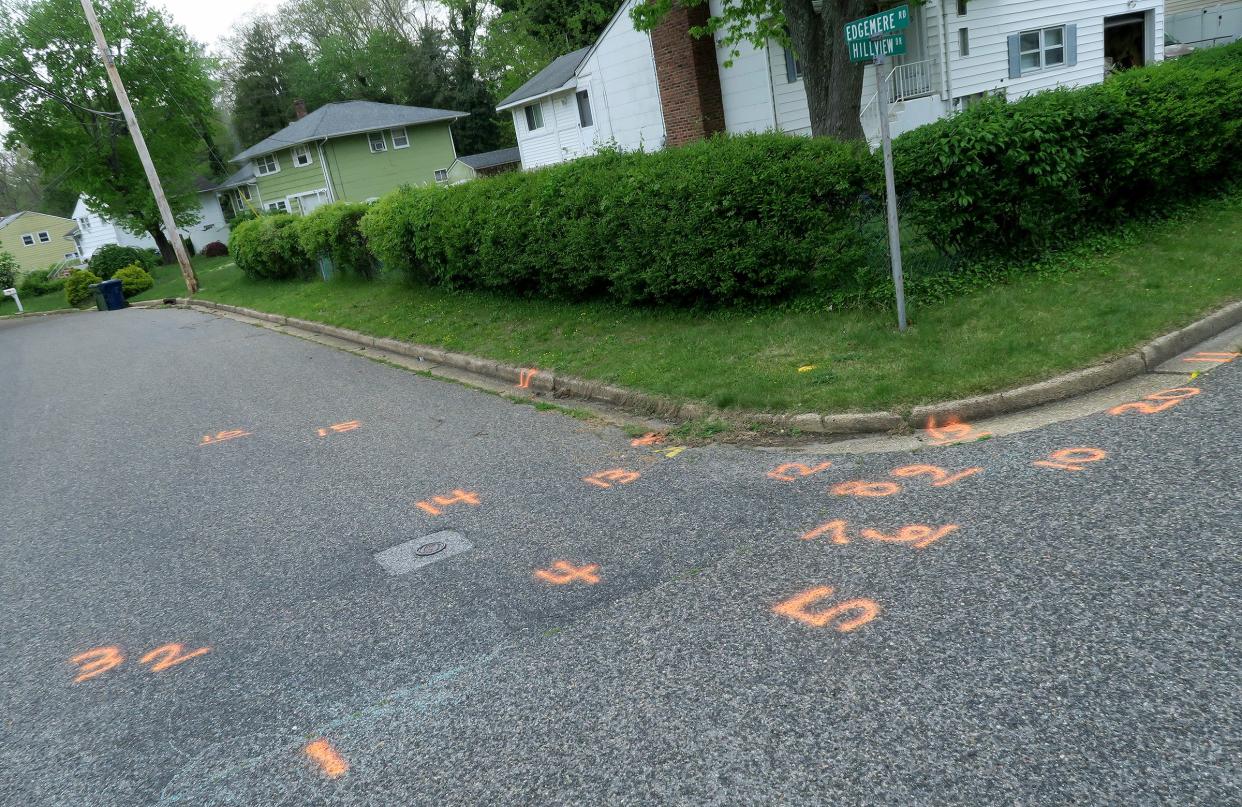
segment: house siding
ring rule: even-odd
[[[1200,0],[1171,0],[1165,4],[1166,29],[1181,42],[1198,42],[1219,37],[1236,38],[1242,35],[1242,2],[1218,3],[1205,3]]]
[[[1157,61],[1163,58],[1163,3],[1158,0],[1140,0],[1131,8],[1125,0],[1106,2],[1053,2],[1049,0],[1027,0],[1023,2],[1004,2],[1000,0],[971,0],[963,18],[950,11],[950,31],[967,26],[970,40],[970,56],[959,59],[955,45],[951,50],[952,87],[955,98],[982,92],[1003,91],[1009,99],[1015,100],[1029,94],[1059,86],[1076,87],[1100,83],[1104,78],[1104,17],[1149,11],[1154,13],[1153,51],[1148,57]],[[1010,79],[1008,73],[1008,36],[1024,31],[1067,24],[1077,25],[1077,64],[1041,70]]]
[[[77,251],[73,240],[66,236],[76,227],[73,220],[38,212],[24,212],[6,226],[0,230],[0,250],[13,254],[23,273],[44,269],[64,261],[66,253]],[[35,242],[32,246],[23,245],[21,236],[28,233],[36,234]],[[48,231],[49,239],[48,243],[40,243],[36,235],[41,231]]]
[[[337,201],[359,202],[382,196],[404,184],[429,184],[435,181],[434,170],[448,169],[456,157],[449,126],[445,123],[406,127],[409,148],[393,149],[390,131],[384,130],[387,151],[371,154],[367,133],[329,139],[322,147],[322,156],[326,157],[332,190]],[[301,194],[327,189],[319,146],[313,142],[309,146],[313,161],[309,166],[294,167],[291,148],[276,153],[280,163],[279,173],[257,177],[257,190],[263,206]]]

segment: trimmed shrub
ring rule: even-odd
[[[111,279],[118,270],[127,266],[136,265],[149,271],[154,269],[161,263],[157,253],[150,250],[111,244],[103,245],[93,253],[88,263],[89,271],[104,280]]]
[[[136,265],[130,265],[117,271],[113,278],[122,282],[123,296],[128,299],[153,287],[155,278],[141,267]]]
[[[312,259],[325,254],[331,261],[337,271],[369,279],[374,278],[378,273],[376,264],[367,248],[366,241],[359,229],[359,221],[371,206],[365,203],[340,203],[322,205],[298,222],[299,239],[304,251]]]
[[[50,276],[58,270],[55,266],[42,270],[38,270],[28,273],[21,278],[18,285],[19,293],[24,297],[33,297],[61,291],[66,283],[64,278],[54,278]]]
[[[914,226],[943,251],[969,257],[1030,255],[1174,198],[1201,194],[1204,186],[1235,172],[1242,154],[1242,43],[1195,53],[1169,62],[1118,74],[1100,85],[1041,93],[1012,103],[992,98],[957,115],[905,133],[894,142],[896,174],[904,204],[904,222]]]
[[[302,248],[298,235],[298,219],[289,214],[270,214],[238,224],[231,232],[228,249],[241,271],[250,278],[279,279],[307,278],[314,269]]]
[[[0,250],[0,290],[14,287],[17,280],[17,275],[19,268],[16,258],[9,252]],[[18,293],[24,293],[20,289]]]
[[[815,285],[839,287],[855,282],[859,262],[857,224],[868,189],[878,183],[879,164],[862,144],[768,134],[717,138],[655,153],[604,153],[532,172],[510,173],[445,188],[403,188],[379,200],[364,216],[360,228],[374,254],[387,266],[400,269],[413,279],[453,288],[495,289],[523,295],[570,299],[606,296],[624,303],[713,304],[738,300],[777,300]]]
[[[224,243],[218,241],[214,241],[205,245],[201,253],[204,257],[209,258],[223,257],[228,255],[228,249]]]
[[[65,281],[64,289],[67,301],[70,306],[78,306],[92,297],[93,293],[87,286],[102,282],[102,278],[87,270],[74,270]]]

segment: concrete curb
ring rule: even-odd
[[[0,320],[30,318],[64,314],[79,313],[89,309],[66,308],[40,312],[30,312],[16,313],[0,316]]]
[[[685,421],[714,414],[724,419],[819,434],[856,435],[893,432],[910,427],[922,430],[932,418],[940,422],[955,419],[968,421],[1016,412],[1094,391],[1143,374],[1193,346],[1242,322],[1242,301],[1235,302],[1186,327],[1153,340],[1138,351],[1112,361],[1014,389],[958,400],[914,407],[907,417],[892,411],[842,414],[733,412],[698,403],[686,403],[537,368],[522,368],[483,358],[386,338],[377,338],[343,328],[204,300],[175,299],[175,305],[218,311],[245,316],[428,362],[432,366],[447,366],[559,398],[574,398],[608,405],[638,414]],[[135,306],[163,305],[167,301],[146,301]]]

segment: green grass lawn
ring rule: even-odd
[[[396,278],[367,282],[344,278],[328,282],[250,281],[228,259],[196,260],[205,298],[489,357],[518,365],[544,367],[673,397],[747,409],[832,412],[903,407],[1003,389],[1117,356],[1161,333],[1185,325],[1207,311],[1242,295],[1242,194],[1206,202],[1174,219],[1151,226],[1103,255],[1078,254],[1055,259],[1064,270],[985,289],[929,308],[911,304],[909,332],[898,334],[892,311],[764,312],[637,310],[602,304],[563,304],[414,287]],[[174,266],[162,268],[156,287],[142,297],[183,296],[184,288]]]

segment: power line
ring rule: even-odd
[[[97,110],[72,101],[61,96],[48,89],[0,66],[0,72],[12,79],[42,94],[67,106],[77,108],[94,115],[114,120],[121,120],[121,113]]]

